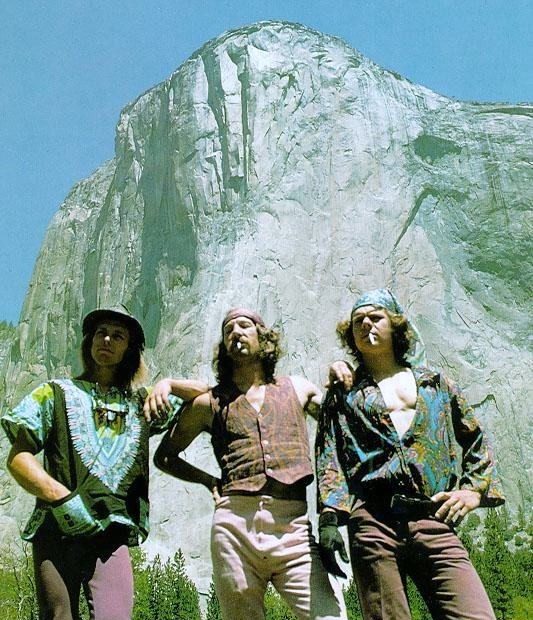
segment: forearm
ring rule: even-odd
[[[163,412],[170,412],[174,410],[176,404],[169,401],[169,395],[176,396],[186,403],[190,403],[199,397],[205,395],[208,400],[208,385],[200,381],[181,379],[166,378],[159,381],[153,388],[146,399],[143,408],[143,412],[146,419],[149,422],[160,418]]]
[[[195,483],[203,485],[210,491],[217,486],[218,479],[210,474],[189,463],[179,456],[161,456],[156,453],[154,460],[156,466],[164,472],[183,481]]]
[[[170,378],[168,379],[171,392],[173,395],[178,397],[185,401],[190,401],[209,390],[209,386],[205,382],[186,379],[174,379]]]
[[[70,490],[47,473],[34,455],[29,452],[18,452],[9,456],[7,464],[7,467],[13,477],[21,487],[31,494],[47,502],[54,502],[67,496],[70,492]]]

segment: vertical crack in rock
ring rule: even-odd
[[[229,177],[229,171],[230,167],[228,159],[228,137],[227,116],[219,62],[218,63],[214,50],[208,50],[201,55],[208,86],[208,93],[207,102],[215,120],[218,131],[218,138],[220,142],[221,166],[221,171],[218,167],[218,161],[215,151],[210,157],[206,158],[213,166],[218,182],[218,187],[220,194],[220,207],[222,211],[229,211],[230,207],[226,192],[226,181]]]
[[[251,102],[250,75],[249,62],[247,49],[239,49],[235,50],[230,48],[227,53],[235,65],[237,72],[237,78],[240,84],[240,100],[241,116],[240,114],[242,137],[242,174],[233,175],[231,185],[234,190],[239,194],[241,199],[245,199],[247,195],[248,189],[249,169],[250,163],[250,136],[251,132],[250,128],[249,107]]]
[[[396,250],[399,244],[416,217],[420,209],[426,198],[430,196],[438,199],[438,194],[432,188],[424,188],[418,197],[417,197],[413,206],[409,211],[403,226],[393,246],[391,254]]]
[[[187,210],[174,182],[171,166],[172,161],[171,144],[167,137],[171,132],[169,109],[168,90],[162,93],[157,118],[157,124],[153,124],[145,148],[151,156],[146,159],[139,185],[139,191],[143,199],[144,215],[141,244],[142,258],[139,282],[132,296],[134,311],[146,327],[148,347],[155,347],[161,323],[163,288],[167,289],[178,285],[185,286],[189,285],[196,271],[196,238]],[[169,274],[174,274],[169,281]]]

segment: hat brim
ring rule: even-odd
[[[93,332],[98,324],[102,322],[109,321],[118,322],[126,326],[132,339],[143,349],[145,345],[145,337],[143,329],[140,323],[133,316],[119,310],[109,309],[97,309],[87,314],[83,320],[82,331],[84,336],[88,333]]]

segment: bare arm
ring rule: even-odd
[[[299,376],[291,376],[290,378],[297,395],[304,410],[308,414],[316,420],[317,420],[322,398],[322,393],[320,389],[312,383],[303,377]]]
[[[154,456],[154,462],[157,467],[166,473],[185,481],[201,484],[215,495],[218,482],[216,477],[188,463],[179,454],[188,447],[200,433],[210,431],[213,416],[208,393],[204,393],[185,405],[176,422],[164,436]]]
[[[41,464],[30,449],[22,439],[17,439],[10,450],[7,460],[7,468],[17,483],[29,493],[47,502],[53,502],[61,499],[69,495],[70,490],[47,473]]]
[[[208,392],[209,386],[203,382],[194,380],[165,378],[156,383],[152,390],[146,399],[144,405],[143,410],[145,418],[149,421],[154,418],[158,418],[161,412],[169,412],[173,409],[168,397],[171,393],[185,401],[190,401],[202,394]]]

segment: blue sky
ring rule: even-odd
[[[267,19],[293,21],[342,38],[378,64],[442,94],[464,100],[511,102],[533,102],[533,3],[529,0],[166,0],[158,1],[118,0],[4,0],[0,9],[0,219],[3,240],[0,246],[0,319],[17,323],[37,255],[49,221],[75,182],[84,178],[114,154],[114,133],[120,110],[141,93],[165,79],[203,43],[229,29]]]

